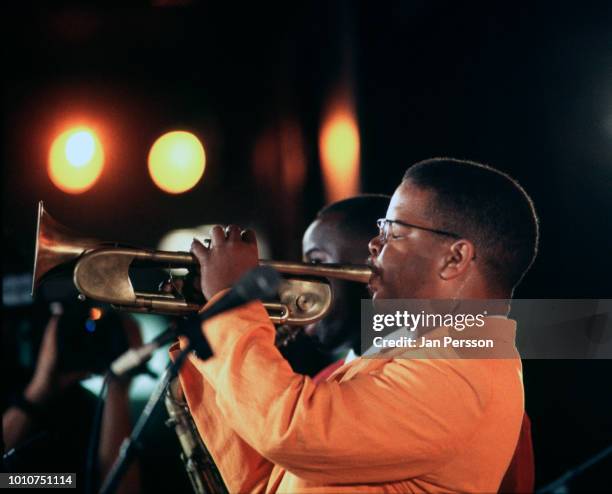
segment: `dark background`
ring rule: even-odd
[[[361,138],[362,192],[392,193],[410,163],[434,156],[451,156],[489,163],[517,178],[533,198],[542,223],[539,258],[515,295],[526,298],[609,298],[611,294],[612,89],[612,8],[604,2],[567,7],[547,1],[528,7],[514,4],[417,0],[398,2],[313,2],[258,5],[193,2],[142,2],[131,8],[102,8],[86,2],[56,2],[49,8],[25,2],[19,10],[2,8],[3,54],[3,269],[6,274],[31,270],[37,201],[43,199],[50,214],[76,230],[101,238],[153,246],[168,229],[218,222],[257,225],[271,240],[273,259],[298,259],[302,231],[325,201],[319,168],[317,136],[325,103],[340,81],[348,81],[354,90]],[[526,408],[532,419],[538,487],[612,443],[612,367],[609,361],[525,361]],[[66,114],[93,113],[108,130],[110,145],[102,178],[89,192],[73,196],[62,193],[51,184],[46,174],[46,155],[51,136]],[[150,145],[162,132],[176,128],[191,130],[202,138],[208,155],[204,178],[193,190],[175,197],[159,191],[149,178],[145,161]],[[159,419],[146,460],[145,483],[159,486],[181,475],[172,438],[164,433]],[[299,128],[307,173],[299,189],[289,194],[280,177],[292,165],[278,158],[279,137],[287,121]],[[602,490],[610,481],[610,460],[573,483],[576,490]],[[264,138],[269,151],[263,161],[254,159],[254,150]],[[162,463],[174,474],[159,474]]]

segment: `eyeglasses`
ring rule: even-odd
[[[399,225],[405,227],[409,227],[431,232],[436,234],[459,239],[461,236],[455,233],[416,225],[396,220],[381,218],[376,221],[379,231],[379,235],[384,242],[388,240],[390,235],[392,239],[403,238],[405,235],[398,234],[395,230],[394,225]]]

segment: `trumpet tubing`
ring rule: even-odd
[[[199,266],[197,260],[190,252],[173,252],[134,248],[79,235],[54,220],[44,209],[42,200],[39,204],[32,292],[50,275],[60,271],[72,270],[73,281],[81,295],[97,301],[110,303],[117,308],[130,311],[180,315],[197,311],[202,307],[193,300],[161,292],[140,292],[134,290],[128,271],[133,267],[192,268]],[[371,275],[370,267],[360,265],[324,264],[310,264],[293,262],[261,260],[259,264],[271,266],[285,276],[279,288],[278,301],[264,303],[273,323],[298,326],[310,324],[324,318],[331,306],[333,294],[327,279],[331,278],[362,283],[367,283]]]

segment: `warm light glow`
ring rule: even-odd
[[[206,161],[204,149],[199,139],[191,133],[183,131],[175,131],[164,134],[156,140],[151,148],[148,159],[149,172],[155,184],[166,192],[175,194],[184,192],[195,186],[203,175]]]
[[[52,143],[49,154],[48,173],[54,185],[65,192],[75,194],[84,192],[93,186],[101,174],[104,160],[104,154],[101,143],[96,135],[91,129],[84,127],[74,127],[60,134]]]
[[[319,145],[323,178],[328,202],[333,202],[357,194],[359,190],[359,163],[360,143],[358,130],[356,121],[351,111],[347,108],[341,108],[332,112],[325,121],[320,132]]]
[[[103,313],[101,309],[97,307],[91,307],[90,312],[89,319],[93,321],[99,320],[102,317]]]

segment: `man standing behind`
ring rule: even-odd
[[[359,358],[343,366],[326,381],[317,385],[307,377],[295,374],[274,346],[275,331],[262,305],[258,301],[213,319],[202,326],[215,355],[204,363],[191,356],[181,374],[181,382],[200,433],[206,441],[231,492],[250,490],[273,492],[364,492],[397,491],[496,492],[514,451],[523,415],[523,394],[520,359],[514,348],[515,323],[505,318],[489,318],[487,327],[499,334],[513,354],[505,359]],[[369,284],[374,298],[473,299],[508,299],[536,254],[538,227],[531,200],[515,181],[493,168],[451,159],[436,159],[411,166],[392,198],[378,235],[369,244],[374,274]],[[236,226],[213,228],[210,250],[197,241],[191,246],[201,265],[202,291],[211,304],[247,271],[259,263],[254,233],[242,231]]]
[[[385,214],[390,197],[385,195],[365,194],[332,203],[319,211],[315,219],[308,227],[304,234],[302,243],[303,262],[312,263],[365,264],[367,260],[367,244],[376,232],[376,220]],[[315,370],[319,371],[314,380],[318,382],[324,380],[347,359],[351,360],[360,354],[360,299],[370,298],[365,285],[354,282],[332,279],[330,282],[334,298],[330,313],[322,320],[305,328],[305,334],[318,340],[320,349],[325,354],[324,362],[332,364],[321,371],[321,364]],[[282,351],[293,366],[295,361],[300,362],[302,369],[307,367],[300,359],[303,355],[303,341],[298,345],[291,345]]]

